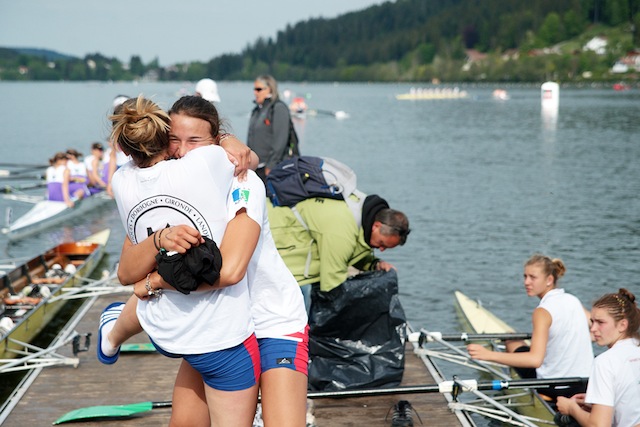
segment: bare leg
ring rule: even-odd
[[[216,390],[210,387],[205,384],[205,392],[209,408],[212,425],[218,427],[252,427],[256,412],[258,391],[258,384],[244,390],[231,392]]]
[[[110,332],[106,336],[110,345],[115,348],[121,346],[126,340],[143,331],[138,319],[136,311],[138,298],[133,294],[128,300]]]
[[[262,414],[265,427],[304,427],[306,424],[306,411],[308,378],[305,374],[286,368],[274,368],[262,373],[260,382],[261,392]]]
[[[201,375],[187,362],[183,360],[179,369],[174,387],[172,403],[172,412],[169,427],[210,427],[211,425],[204,387]]]

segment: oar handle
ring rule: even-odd
[[[151,405],[152,409],[159,408],[163,408],[172,407],[172,401],[159,401],[155,402],[151,402]]]

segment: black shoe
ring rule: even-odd
[[[414,427],[413,418],[413,408],[410,402],[405,400],[401,400],[393,406],[393,414],[391,420],[391,427]],[[420,418],[418,415],[418,420]],[[387,417],[385,417],[386,422]]]

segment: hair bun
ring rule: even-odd
[[[627,299],[633,304],[635,304],[636,297],[630,291],[625,288],[620,288],[618,292],[619,295],[626,298]]]

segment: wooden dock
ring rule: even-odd
[[[155,353],[149,354],[122,354],[115,365],[103,365],[96,359],[97,331],[98,319],[103,308],[113,301],[126,301],[126,296],[98,298],[86,311],[74,329],[80,334],[90,332],[92,336],[91,349],[87,352],[79,353],[80,363],[78,367],[53,367],[42,369],[29,386],[4,421],[3,427],[46,426],[71,410],[90,406],[127,404],[150,401],[169,401],[180,360],[168,358]],[[401,399],[409,400],[425,425],[447,427],[460,425],[458,418],[449,410],[444,396],[438,393],[314,400],[315,425],[319,427],[364,426],[390,426],[393,405]],[[171,408],[158,408],[126,419],[77,422],[68,425],[83,427],[98,427],[111,426],[126,427],[159,426],[168,425],[171,412]],[[432,384],[436,382],[427,371],[421,359],[413,354],[409,343],[403,385],[417,385]],[[145,334],[133,338],[130,342],[149,342]],[[61,353],[71,355],[71,347]],[[414,425],[419,426],[420,422],[414,416]]]

